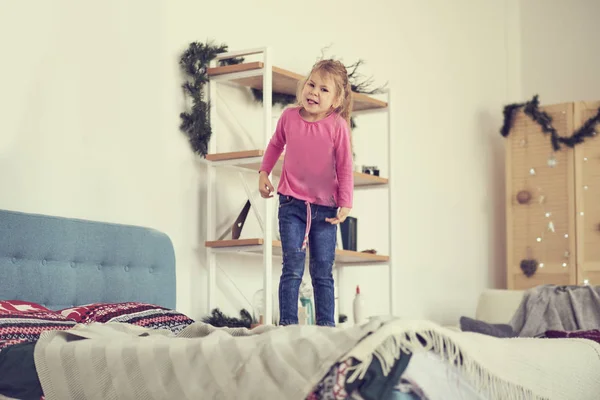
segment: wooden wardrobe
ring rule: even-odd
[[[513,125],[507,138],[506,169],[507,269],[507,288],[512,289],[524,289],[543,284],[574,285],[600,285],[600,123],[596,128],[599,133],[572,148],[562,145],[558,152],[553,151],[549,135],[543,133],[541,127],[521,110],[515,116]],[[570,136],[587,120],[598,112],[600,102],[574,102],[540,107],[552,117],[552,123],[560,136]]]

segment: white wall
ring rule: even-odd
[[[110,1],[97,4],[76,1],[30,2],[0,1],[0,46],[3,50],[0,72],[0,182],[2,189],[0,208],[149,226],[167,232],[174,241],[184,281],[190,253],[182,242],[182,227],[187,221],[186,210],[181,209],[179,188],[183,186],[189,153],[185,143],[176,132],[176,127],[167,126],[165,82],[175,78],[166,76],[165,25],[162,3],[138,1]]]
[[[460,315],[472,315],[478,293],[485,287],[504,284],[503,153],[498,131],[502,105],[508,102],[517,42],[506,28],[515,24],[514,0],[502,2],[442,1],[414,2],[372,1],[367,8],[362,1],[323,2],[312,0],[290,6],[271,0],[237,2],[235,6],[192,1],[146,2],[102,2],[102,7],[67,1],[37,4],[35,13],[23,2],[0,2],[0,35],[3,51],[0,103],[0,183],[4,189],[0,201],[3,208],[147,225],[167,232],[174,242],[178,264],[178,308],[198,318],[206,306],[203,246],[203,167],[194,157],[178,127],[184,103],[180,86],[183,81],[176,62],[189,42],[213,39],[236,49],[272,46],[275,64],[305,74],[324,47],[332,45],[329,53],[349,63],[361,58],[368,61],[363,71],[394,90],[395,139],[393,176],[396,181],[393,253],[401,281],[398,308],[402,316],[430,318],[442,322],[455,322]],[[260,258],[219,257],[219,304],[227,313],[235,314],[261,285]],[[223,151],[261,145],[260,109],[243,90],[226,88],[221,93],[253,138],[243,138],[224,113],[220,122],[219,149]],[[354,213],[359,219],[359,246],[387,253],[385,192],[357,193]],[[386,267],[348,270],[344,291],[349,297],[356,282],[362,285],[370,314],[387,313]],[[355,139],[359,163],[385,166],[385,143],[380,141],[384,118],[371,116],[359,118]],[[233,175],[219,174],[221,188],[217,220],[223,224],[243,203],[243,191]],[[244,234],[251,236],[257,232],[257,224],[250,220]],[[256,186],[255,175],[249,175],[250,184]],[[241,289],[241,296],[227,276]],[[274,13],[267,20],[265,9]]]
[[[584,100],[600,100],[600,81],[597,76],[600,69],[600,55],[596,42],[600,34],[600,27],[597,18],[600,12],[600,2],[593,0],[576,0],[572,1],[550,0],[522,0],[521,5],[521,25],[522,35],[521,50],[522,66],[521,70],[524,99],[529,99],[535,94],[539,94],[541,104],[551,104]]]

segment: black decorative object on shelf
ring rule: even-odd
[[[504,122],[500,132],[503,137],[507,137],[510,133],[513,123],[514,117],[517,111],[522,108],[525,114],[527,115],[541,127],[544,134],[550,134],[551,144],[554,151],[560,150],[560,145],[563,144],[571,148],[578,144],[583,143],[586,138],[596,137],[597,133],[595,130],[600,121],[600,107],[596,114],[590,118],[578,129],[570,137],[560,137],[552,124],[552,117],[547,113],[539,109],[539,99],[537,94],[530,101],[522,103],[516,103],[505,106],[503,111],[504,117]]]
[[[236,220],[232,226],[232,239],[236,240],[240,238],[243,227],[247,218],[248,213],[251,207],[251,203],[250,200],[247,200],[242,210],[238,216]]]
[[[182,86],[186,94],[192,98],[192,109],[188,112],[182,112],[180,115],[181,120],[180,128],[186,135],[194,152],[206,157],[208,150],[208,144],[212,133],[209,115],[209,106],[208,102],[204,101],[204,86],[208,81],[207,70],[210,62],[220,53],[226,52],[229,48],[225,45],[214,46],[211,43],[205,44],[198,42],[192,42],[183,54],[179,62],[180,66],[189,79]],[[230,65],[242,63],[244,58],[234,58],[220,61],[220,65]]]
[[[341,234],[342,238],[342,246],[344,250],[357,251],[357,219],[354,217],[347,217],[340,225]]]
[[[362,173],[378,176],[380,175],[380,170],[375,166],[362,166]]]

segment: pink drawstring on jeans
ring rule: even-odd
[[[308,243],[308,239],[311,226],[312,215],[311,211],[311,207],[309,202],[305,202],[306,206],[307,206],[306,219],[306,227],[305,234],[301,249],[304,250],[306,249]]]

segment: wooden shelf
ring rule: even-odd
[[[230,165],[235,165],[252,170],[259,171],[264,151],[262,150],[251,150],[245,151],[209,154],[206,156],[206,160],[217,163],[221,162]],[[385,185],[388,183],[388,179],[381,177],[358,172],[354,172],[354,187],[377,186]],[[272,171],[272,174],[277,176],[281,175],[283,163],[283,155],[276,164]]]
[[[206,241],[205,246],[210,248],[229,249],[233,251],[245,251],[258,254],[262,253],[262,245],[264,244],[264,240],[260,238],[253,238],[251,239],[225,240],[211,241]],[[389,261],[389,256],[344,250],[336,249],[336,262],[346,264],[377,263],[384,263]],[[281,256],[282,252],[282,246],[280,241],[273,241],[273,255]]]
[[[273,92],[292,95],[295,95],[299,81],[303,79],[303,76],[293,72],[276,67],[272,68],[272,78],[273,82],[272,87]],[[219,76],[227,74],[243,72],[262,69],[264,64],[261,62],[247,62],[249,63],[210,68],[206,71],[209,76]],[[354,103],[353,111],[358,111],[376,109],[382,109],[387,107],[388,103],[360,93],[353,93]],[[261,74],[256,76],[235,78],[230,81],[243,86],[262,90],[263,86],[263,78]]]
[[[389,180],[386,178],[358,172],[354,172],[354,186],[357,187],[374,186],[378,186],[387,185]]]
[[[206,156],[206,160],[214,162],[223,161],[239,160],[242,161],[247,158],[262,157],[264,154],[264,150],[250,150],[246,151],[242,151],[222,153],[208,154]]]

